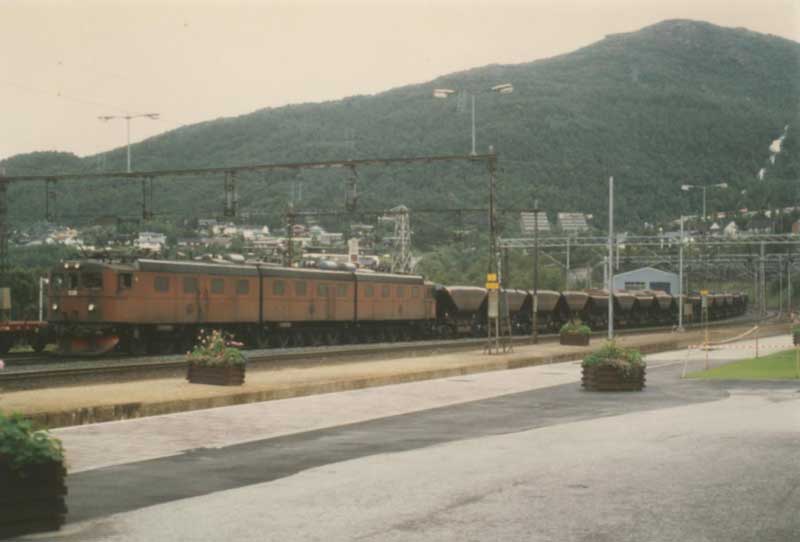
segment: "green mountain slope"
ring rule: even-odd
[[[327,159],[466,153],[470,146],[470,112],[455,99],[434,100],[431,89],[442,87],[482,91],[500,82],[513,82],[513,95],[483,94],[477,98],[478,146],[482,153],[492,143],[500,154],[500,205],[528,206],[535,196],[551,213],[569,210],[590,212],[602,219],[606,209],[606,176],[615,175],[619,222],[632,224],[667,218],[699,209],[699,194],[680,192],[680,184],[728,181],[733,188],[709,197],[709,209],[794,204],[799,195],[796,181],[800,178],[800,44],[780,38],[693,21],[666,21],[632,33],[609,36],[595,44],[556,58],[516,65],[493,65],[444,76],[425,84],[402,87],[372,96],[357,96],[333,102],[287,106],[180,128],[133,146],[137,170]],[[486,199],[486,172],[476,164],[366,169],[360,172],[361,205],[366,208],[386,208],[402,203],[410,207],[416,231],[432,241],[442,225],[457,227],[450,216],[413,216],[413,208],[483,206]],[[269,223],[276,225],[294,184],[303,183],[303,208],[342,206],[346,171],[244,176],[240,186],[241,209],[266,214]],[[113,213],[138,214],[139,185],[116,183],[65,183],[59,187],[59,209],[63,217]],[[222,211],[222,178],[159,181],[156,190],[156,211],[163,214],[210,215]],[[126,150],[122,149],[81,159],[70,155],[43,153],[17,156],[0,163],[9,175],[33,172],[123,170]],[[12,220],[29,220],[43,214],[43,188],[16,186],[12,188]],[[782,151],[762,182],[755,180],[758,170],[767,165],[769,144],[782,133],[785,125],[791,126]]]

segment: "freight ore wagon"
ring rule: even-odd
[[[313,269],[294,269],[256,265],[238,265],[150,260],[143,259],[131,264],[117,264],[94,261],[67,262],[51,274],[48,319],[58,340],[60,351],[68,353],[102,353],[116,348],[133,354],[186,352],[203,329],[222,329],[252,347],[276,347],[402,340],[427,337],[434,329],[436,317],[432,283],[425,282],[420,276],[396,275],[356,271],[332,271]]]

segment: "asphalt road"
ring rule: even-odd
[[[81,472],[69,476],[69,524],[61,533],[30,537],[64,541],[91,540],[386,540],[699,541],[800,541],[800,396],[798,383],[745,383],[680,381],[680,363],[649,369],[646,392],[601,394],[585,392],[573,383],[319,430]],[[661,355],[658,363],[669,362],[669,355]]]

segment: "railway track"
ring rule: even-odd
[[[6,370],[0,372],[0,388],[5,391],[74,385],[87,382],[108,380],[125,381],[164,377],[183,374],[186,366],[185,356],[180,355],[134,358],[122,356],[115,358],[68,360],[45,355],[42,363],[24,362],[8,366]],[[345,357],[351,360],[373,359],[377,356],[398,356],[410,353],[433,353],[475,349],[485,345],[486,338],[469,338],[465,339],[310,347],[262,350],[250,350],[245,352],[250,367],[268,366],[278,368],[284,365],[296,365],[300,363],[322,363]],[[736,319],[710,323],[709,328],[744,325],[772,319],[773,315],[760,319]],[[637,333],[655,333],[671,331],[674,326],[661,326],[617,330],[618,335]],[[552,342],[558,340],[558,334],[539,334],[540,342]],[[519,336],[512,338],[512,344],[530,344],[530,336]],[[594,338],[602,338],[606,332],[592,332]],[[698,329],[700,324],[687,325],[686,329]],[[21,356],[17,359],[27,359]]]

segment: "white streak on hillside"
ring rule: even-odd
[[[784,140],[786,139],[788,132],[789,126],[788,124],[784,126],[783,132],[780,137],[772,141],[769,147],[769,151],[770,155],[768,159],[769,165],[775,165],[777,155],[781,153]],[[767,167],[762,167],[757,174],[757,178],[759,181],[763,181],[767,172]]]

